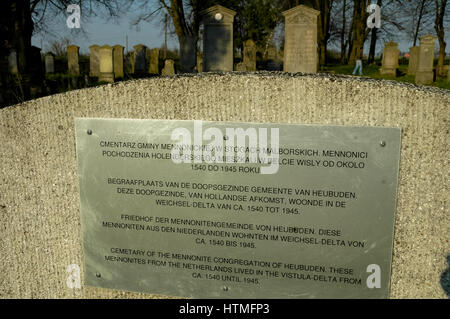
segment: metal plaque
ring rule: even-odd
[[[187,121],[78,118],[76,122],[77,150],[86,284],[92,286],[192,298],[386,298],[389,294],[401,133],[399,128]]]

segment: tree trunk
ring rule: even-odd
[[[341,37],[341,50],[340,59],[341,63],[345,63],[346,58],[346,46],[347,46],[345,41],[346,21],[346,0],[343,1],[342,15],[343,23],[342,22]]]
[[[352,21],[353,29],[353,40],[352,47],[349,59],[349,64],[355,64],[356,60],[362,58],[363,49],[364,43],[368,34],[368,31],[366,31],[366,22],[368,15],[366,12],[366,8],[367,0],[354,0],[354,6],[353,23]]]
[[[375,59],[376,46],[377,38],[377,28],[373,27],[371,33],[371,40],[369,54],[368,58],[368,62],[369,64],[374,63]]]
[[[327,43],[330,36],[329,30],[330,28],[330,19],[332,0],[315,0],[313,5],[314,9],[320,11],[320,15],[318,19],[318,36],[319,58],[319,65],[322,66],[326,65],[326,59]]]
[[[378,31],[376,27],[373,27],[371,31],[371,40],[369,52],[368,61],[369,64],[374,63],[375,59],[376,50],[377,36],[377,31]],[[377,4],[380,8],[382,5],[382,0],[378,0],[377,3]]]
[[[414,39],[413,46],[416,46],[417,41],[420,28],[421,20],[422,22],[424,8],[425,2],[427,0],[421,0],[420,7],[419,15],[418,19],[417,24],[414,35]]]
[[[439,43],[439,56],[437,68],[437,75],[442,77],[443,76],[447,76],[443,73],[443,69],[445,60],[445,51],[446,47],[445,36],[444,21],[444,17],[446,6],[447,0],[435,0],[436,8],[436,13],[435,28]]]
[[[13,31],[14,35],[13,40],[13,46],[17,53],[17,63],[20,77],[18,83],[21,87],[24,100],[29,99],[30,95],[30,69],[31,47],[31,40],[33,29],[33,25],[30,8],[30,0],[19,0],[11,2],[11,8],[14,24]]]

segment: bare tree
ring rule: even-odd
[[[448,13],[446,17],[447,4],[447,0],[435,0],[435,9],[436,15],[434,27],[435,28],[439,43],[439,57],[437,67],[437,74],[440,76],[444,76],[443,72],[443,68],[445,59],[445,48],[446,50],[445,33],[444,22],[448,17]],[[448,23],[448,19],[446,22]]]

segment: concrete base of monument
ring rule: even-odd
[[[318,74],[294,74],[278,72],[256,72],[252,73],[206,73],[167,77],[160,77],[116,83],[49,96],[6,108],[0,110],[0,157],[2,161],[0,169],[0,222],[2,229],[0,244],[3,253],[0,263],[1,275],[0,296],[5,298],[151,298],[155,295],[89,287],[83,284],[83,254],[81,242],[79,191],[75,148],[74,121],[76,117],[201,120],[220,121],[401,127],[402,139],[390,298],[446,298],[446,293],[441,284],[441,277],[448,267],[445,257],[449,254],[448,231],[450,217],[445,206],[448,201],[448,157],[450,91],[435,88],[355,77]],[[68,288],[68,266],[76,264],[81,268],[81,288]]]
[[[424,85],[433,83],[434,76],[433,71],[428,72],[418,71],[417,70],[415,77],[415,83],[420,85]]]

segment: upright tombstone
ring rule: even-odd
[[[196,58],[197,42],[198,38],[194,36],[182,36],[179,41],[180,47],[180,73],[193,73],[195,69],[196,65]]]
[[[90,61],[90,76],[93,77],[99,77],[100,73],[100,65],[99,48],[101,48],[97,45],[93,45],[89,47],[90,51],[90,57],[89,55]]]
[[[50,74],[55,72],[55,63],[54,54],[50,52],[47,52],[45,56],[45,72],[46,74]]]
[[[68,73],[71,75],[79,75],[80,73],[79,60],[79,47],[75,45],[71,45],[67,47],[68,68]]]
[[[390,41],[392,42],[386,42],[383,50],[382,65],[382,66],[380,70],[380,74],[385,75],[391,75],[395,76],[399,64],[398,63],[399,54],[398,43]]]
[[[100,68],[99,81],[109,82],[110,83],[114,82],[114,70],[113,53],[113,49],[112,47],[108,45],[104,45],[99,48]]]
[[[419,57],[417,69],[415,79],[415,84],[432,84],[434,76],[433,71],[433,63],[434,59],[435,45],[436,37],[428,34],[420,38],[420,44]]]
[[[8,57],[8,69],[11,74],[18,74],[18,67],[17,56],[17,52],[15,51],[11,51]]]
[[[134,46],[134,58],[133,69],[133,73],[137,75],[141,75],[146,73],[146,52],[147,48],[146,46],[142,44],[137,44],[139,45]]]
[[[245,66],[247,71],[256,71],[256,45],[253,40],[249,39],[244,42],[244,47],[243,62]]]
[[[166,75],[174,75],[175,73],[174,65],[174,61],[170,59],[166,59],[165,62],[164,68],[162,70],[161,75],[165,76]]]
[[[149,71],[148,69],[149,74],[158,75],[159,73],[159,50],[158,48],[154,48],[150,50],[149,51]]]
[[[418,61],[419,57],[419,50],[420,50],[418,46],[414,46],[410,48],[410,52],[408,68],[407,74],[410,75],[415,75],[417,68]]]
[[[124,77],[124,47],[120,45],[114,45],[113,48],[113,65],[114,75],[115,79],[122,78]]]
[[[450,66],[448,69],[447,76],[447,80],[450,81]]]
[[[317,22],[320,12],[304,5],[300,5],[283,12],[285,19],[285,36],[284,59],[284,65],[283,70],[286,72],[296,72],[317,73],[318,69],[317,33]]]
[[[219,5],[216,5],[201,12],[202,20],[204,25],[203,48],[203,71],[233,71],[233,23],[236,12]]]

